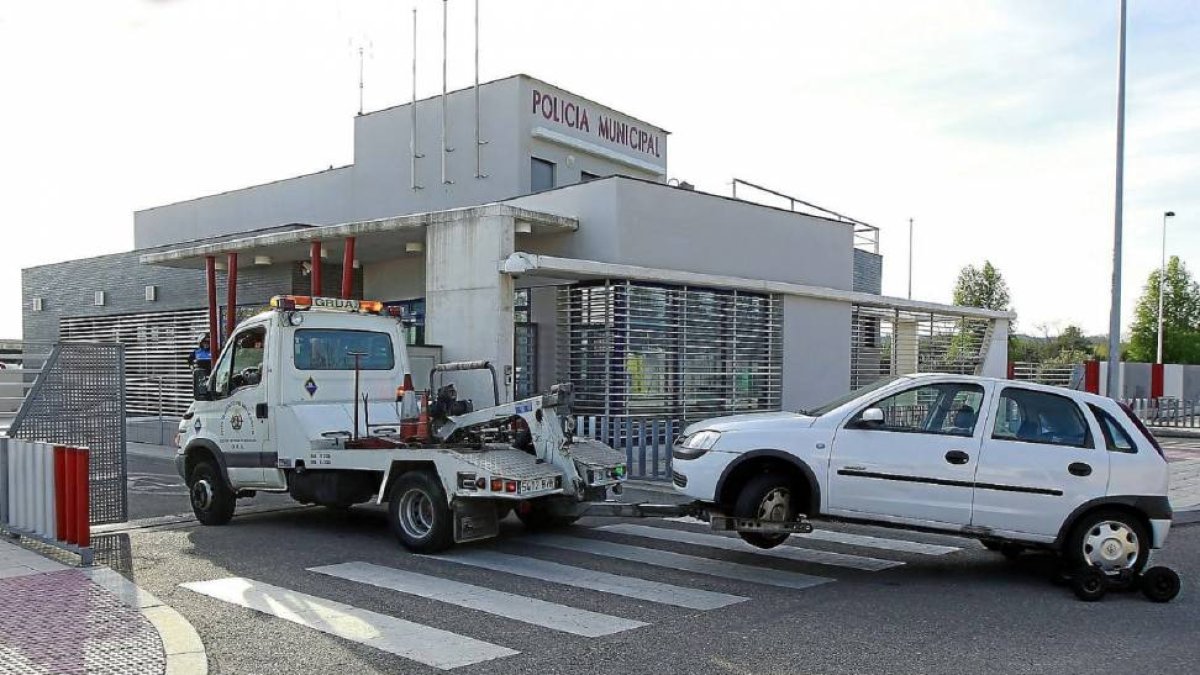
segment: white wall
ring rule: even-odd
[[[782,404],[784,410],[795,410],[819,405],[850,390],[850,337],[851,309],[850,304],[791,296],[785,296],[783,303],[784,318],[783,333],[783,381]]]

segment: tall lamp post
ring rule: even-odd
[[[1157,352],[1156,363],[1163,364],[1163,340],[1164,318],[1164,297],[1166,266],[1166,233],[1167,219],[1176,215],[1173,211],[1166,211],[1163,215],[1162,238],[1162,253],[1158,294],[1158,319],[1157,342]]]
[[[1120,308],[1122,241],[1124,147],[1126,20],[1126,0],[1120,0],[1119,13],[1116,154],[1114,234],[1113,262],[1109,333],[1109,354],[1106,387],[1107,396],[1118,399],[1122,396],[1119,390],[1121,357],[1120,352]]]

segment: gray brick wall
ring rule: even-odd
[[[883,259],[881,255],[855,248],[854,253],[853,291],[877,294],[882,293],[882,269]]]
[[[70,317],[127,314],[202,308],[206,306],[204,274],[202,270],[179,269],[139,264],[142,250],[23,269],[22,276],[23,339],[52,341],[58,339],[60,318]],[[238,304],[266,303],[274,295],[293,292],[293,265],[277,264],[272,266],[240,268],[238,278]],[[145,301],[145,288],[148,284],[157,286],[158,301]],[[218,272],[219,301],[225,302],[225,272]],[[105,291],[105,306],[94,306],[94,291]],[[33,298],[42,298],[43,311],[33,311]]]

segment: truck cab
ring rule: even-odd
[[[573,438],[570,385],[558,385],[548,394],[511,402],[491,401],[492,405],[476,410],[472,402],[457,400],[452,375],[467,370],[492,370],[486,361],[438,365],[439,391],[424,394],[428,405],[416,401],[401,321],[382,312],[382,302],[282,295],[272,300],[272,309],[245,321],[229,336],[208,377],[197,385],[196,399],[180,422],[176,465],[188,486],[193,510],[202,524],[221,525],[233,518],[236,499],[261,491],[286,492],[299,502],[343,509],[366,501],[387,502],[395,534],[407,548],[428,553],[456,543],[495,535],[499,519],[512,508],[529,526],[571,521],[587,499],[602,499],[624,479],[624,455],[602,444]]]

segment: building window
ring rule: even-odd
[[[585,171],[581,171],[581,182],[585,183],[588,182],[599,179],[601,176],[597,174],[592,173]]]
[[[407,345],[425,345],[425,302],[423,298],[416,299],[403,301],[384,302],[386,308],[398,307],[401,312],[401,320]]]
[[[531,161],[531,191],[536,192],[551,189],[555,187],[556,172],[556,165],[552,162],[538,158],[532,156]]]

